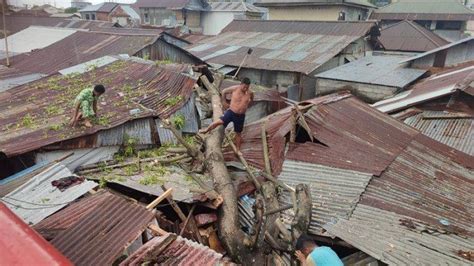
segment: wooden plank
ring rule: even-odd
[[[160,203],[165,199],[169,197],[173,191],[173,190],[174,189],[170,188],[167,190],[161,195],[148,205],[146,207],[147,210],[150,210],[157,206]]]
[[[164,230],[157,225],[153,224],[149,225],[148,228],[152,233],[152,234],[156,236],[160,236],[168,234],[168,232]]]

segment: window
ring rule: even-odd
[[[345,15],[346,15],[344,11],[342,11],[339,13],[339,17],[338,20],[341,21],[345,21]]]
[[[143,15],[144,19],[144,23],[150,24],[148,23],[150,23],[149,10],[150,9],[146,8],[145,7]]]
[[[96,20],[95,14],[91,14],[91,20]]]
[[[85,14],[85,18],[86,20],[90,20],[90,18],[89,14]]]

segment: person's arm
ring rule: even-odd
[[[227,106],[228,105],[226,95],[227,97],[227,94],[231,93],[236,89],[234,88],[231,87],[227,88],[223,90],[222,89],[221,96],[221,101],[223,105],[223,106]]]
[[[71,124],[75,125],[74,124],[77,122],[79,109],[81,104],[80,102],[76,102],[75,104],[74,111],[71,123]]]

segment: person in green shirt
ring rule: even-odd
[[[84,125],[87,127],[92,127],[91,119],[97,116],[97,101],[99,97],[105,92],[105,87],[102,85],[97,85],[93,88],[88,88],[84,89],[79,93],[75,99],[75,104],[74,115],[71,122],[71,126],[76,126],[78,122],[82,119],[84,120]]]

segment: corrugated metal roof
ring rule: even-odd
[[[81,12],[102,12],[109,13],[118,5],[117,3],[105,2],[103,3],[101,3],[93,5],[89,5],[78,11]]]
[[[474,12],[465,6],[460,1],[454,0],[400,0],[388,5],[380,8],[376,10],[371,14],[370,19],[385,20],[403,20],[407,19],[412,20],[461,20],[465,21],[472,20],[474,16]]]
[[[249,195],[245,195],[241,197],[240,197],[238,201],[239,219],[240,226],[250,235],[255,233],[253,229],[255,225],[255,219],[254,206],[256,201],[254,198],[247,196]]]
[[[62,208],[71,201],[76,199],[98,185],[94,182],[85,180],[80,184],[73,186],[62,192],[51,184],[52,181],[74,175],[64,165],[58,164],[54,164],[37,175],[24,184],[2,198],[2,200],[7,206],[27,223],[31,224],[35,224]]]
[[[469,38],[462,39],[458,41],[444,45],[435,49],[431,50],[426,52],[407,59],[401,63],[409,62],[411,62],[413,61],[441,51],[463,44],[468,44],[471,46],[473,46],[474,42],[474,37],[467,37]]]
[[[293,72],[310,73],[345,49],[349,44],[362,37],[367,35],[375,24],[374,22],[305,22],[252,20],[244,21],[234,20],[217,36],[201,40],[186,48],[192,54],[211,63],[224,65],[239,66],[248,49],[252,48],[253,52],[247,59],[243,66],[247,68],[288,71]]]
[[[44,74],[36,73],[31,73],[26,71],[22,71],[11,67],[6,67],[0,64],[0,92],[8,90],[17,86],[25,84],[39,79],[45,76]]]
[[[204,9],[208,6],[207,1],[193,0],[139,0],[133,5],[139,8],[154,8],[177,9],[182,9],[199,10]]]
[[[58,28],[35,26],[30,26],[28,28],[7,37],[8,42],[9,51],[17,54],[29,52],[36,49],[40,49],[50,45],[63,39],[67,37],[76,32],[76,30],[64,28]],[[0,39],[0,50],[5,50],[5,39]]]
[[[461,236],[454,234],[446,234],[433,231],[430,227],[408,217],[368,206],[360,205],[355,210],[353,214],[349,220],[341,219],[334,224],[327,224],[324,228],[330,233],[337,236],[343,240],[373,257],[381,261],[390,265],[437,265],[441,264],[454,265],[469,265],[473,263],[457,255],[458,250],[470,251],[474,245],[472,237],[467,239]],[[403,221],[413,221],[413,225],[418,227],[410,230],[407,226],[403,225]]]
[[[142,192],[155,196],[159,196],[164,193],[163,189],[161,188],[162,184],[166,189],[173,188],[173,199],[184,202],[191,203],[195,201],[201,194],[202,189],[186,171],[179,167],[173,166],[164,166],[160,168],[160,171],[154,170],[146,170],[145,164],[142,165],[142,171],[128,173],[126,167],[115,169],[108,173],[101,172],[87,175],[89,179],[99,180],[103,178],[107,180],[107,182],[114,183]],[[212,187],[213,183],[208,177],[202,175],[198,175],[199,178],[210,187]],[[149,180],[151,175],[156,179],[156,184],[144,184],[143,181],[147,179]]]
[[[116,127],[129,121],[147,117],[154,117],[167,118],[181,108],[191,95],[196,79],[183,73],[174,66],[160,66],[147,62],[132,59],[119,61],[111,64],[77,76],[69,76],[53,75],[35,82],[20,86],[13,91],[0,93],[0,124],[2,124],[0,142],[0,150],[8,156],[20,154],[40,148],[50,144],[85,136],[91,135],[99,131]],[[72,112],[71,105],[77,93],[84,88],[92,86],[94,84],[104,84],[107,89],[105,95],[100,98],[99,113],[104,121],[88,129],[77,127],[73,129],[67,124]],[[173,95],[183,96],[174,105],[170,105],[166,100]],[[50,127],[57,124],[55,128]]]
[[[470,118],[441,118],[446,112],[436,111],[425,111],[405,119],[404,122],[409,125],[418,129],[421,133],[451,147],[470,155],[474,157],[474,119]],[[434,116],[439,118],[430,118],[425,116]]]
[[[124,12],[128,15],[133,19],[140,20],[140,16],[135,9],[133,9],[130,5],[120,4],[120,6]]]
[[[160,265],[180,265],[184,266],[189,265],[219,265],[223,264],[222,254],[218,253],[206,246],[200,244],[179,236],[157,256],[152,255],[162,244],[162,243],[169,235],[169,234],[161,236],[152,239],[131,255],[119,265],[125,266],[126,265],[142,265],[151,258],[155,262]]]
[[[53,164],[48,161],[42,161],[44,162],[39,162],[34,165],[23,170],[15,174],[0,180],[0,197],[2,197],[14,190],[28,181],[36,175]]]
[[[58,27],[69,28],[88,29],[103,28],[116,27],[118,24],[112,22],[104,21],[78,20],[73,20],[65,18],[52,17],[30,16],[26,16],[10,14],[5,16],[5,22],[8,35],[11,35],[27,28],[33,25],[38,26]],[[0,20],[0,25],[3,29],[3,20]],[[4,34],[0,33],[0,37]]]
[[[216,11],[237,12],[256,12],[263,13],[267,12],[267,10],[263,8],[257,7],[249,3],[243,2],[210,2],[211,10],[209,11]]]
[[[450,43],[431,31],[412,21],[402,21],[400,22],[384,28],[380,31],[381,35],[378,39],[386,50],[409,52],[426,52],[447,44]]]
[[[337,218],[348,218],[358,202],[360,196],[365,189],[372,177],[372,174],[334,168],[321,165],[295,161],[286,159],[283,165],[283,169],[278,179],[293,187],[299,184],[307,184],[311,191],[313,206],[309,232],[316,235],[321,235],[323,232],[322,226],[327,223],[333,221]],[[280,198],[284,205],[292,204],[292,200],[291,196],[288,192],[284,192]],[[283,212],[283,216],[293,216],[292,210]]]
[[[320,78],[347,81],[359,83],[371,84],[395,87],[400,88],[404,88],[416,80],[424,74],[426,70],[406,68],[400,65],[400,62],[407,57],[402,56],[367,56],[357,60],[318,74],[314,77]]]
[[[69,204],[64,208],[48,217],[32,227],[46,239],[50,240],[55,238],[59,233],[71,227],[102,204],[113,199],[111,193],[101,190],[92,195],[84,197],[76,201]]]
[[[76,265],[111,265],[133,241],[137,239],[151,222],[154,217],[153,212],[147,210],[142,206],[136,203],[133,203],[113,194],[109,194],[108,198],[101,204],[96,206],[93,210],[86,214],[77,222],[57,235],[51,242],[52,244]]]
[[[262,6],[299,6],[322,5],[347,5],[351,6],[353,5],[360,6],[368,8],[373,7],[377,7],[365,0],[259,0],[254,4]]]
[[[431,76],[415,84],[411,90],[400,93],[392,98],[375,103],[372,106],[383,112],[390,113],[396,111],[405,109],[412,106],[450,94],[458,90],[463,90],[469,87],[471,82],[474,81],[474,61],[468,63],[454,68],[448,69],[437,74]]]
[[[85,32],[79,31],[45,48],[26,54],[17,55],[11,59],[12,67],[24,71],[35,73],[51,74],[57,71],[104,56],[109,55],[123,54],[134,55],[145,47],[155,42],[157,37],[146,35],[142,36],[132,35],[117,35],[105,33],[93,32]]]

